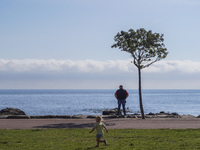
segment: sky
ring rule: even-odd
[[[117,48],[110,48],[114,43],[114,36],[122,30],[127,31],[131,28],[135,30],[142,28],[150,30],[154,33],[164,34],[164,43],[169,53],[166,59],[160,61],[155,63],[149,67],[142,70],[142,89],[200,89],[200,28],[200,1],[198,0],[8,0],[0,0],[0,89],[115,89],[122,84],[127,89],[138,89],[138,75],[137,68],[131,63],[132,59],[129,53],[124,52]]]

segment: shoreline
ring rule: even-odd
[[[80,119],[93,118],[97,118],[95,117],[100,115],[85,115],[81,114],[75,115],[38,115],[34,116],[32,115],[28,115],[23,111],[19,109],[9,107],[11,108],[6,108],[1,110],[0,113],[0,119],[40,119],[51,118],[55,118],[74,119]],[[132,111],[127,111],[127,114],[125,115],[117,115],[117,108],[113,108],[115,109],[107,110],[102,110],[102,118],[142,118],[141,114],[135,113],[130,112]],[[145,114],[145,118],[200,118],[200,115],[196,117],[192,115],[188,114],[189,115],[180,115],[177,113],[167,113],[163,111],[159,112],[161,113],[153,113]],[[121,111],[122,113],[122,110]]]
[[[42,115],[38,116],[20,115],[0,115],[0,119],[89,119],[96,118],[96,116],[100,116],[98,115]],[[196,116],[198,117],[191,115],[183,115],[173,114],[175,115],[169,114],[152,114],[154,115],[145,114],[145,118],[147,119],[160,118],[200,118],[200,116]],[[140,118],[138,119],[142,118],[141,115],[137,114],[130,114],[125,116],[123,115],[100,115],[104,119],[108,118],[109,119],[119,119],[137,118],[135,119]]]

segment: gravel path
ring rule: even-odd
[[[122,118],[118,119],[104,119],[104,121],[103,121],[109,129],[186,129],[190,128],[195,129],[200,128],[200,118],[163,118],[145,119],[145,120],[137,118]],[[50,128],[92,128],[95,122],[95,119],[0,119],[0,129],[31,129]]]

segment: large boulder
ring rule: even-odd
[[[147,119],[148,118],[181,118],[181,117],[178,113],[172,112],[174,113],[167,113],[163,111],[159,112],[161,113],[153,113],[149,112],[151,113],[145,115]]]
[[[6,109],[2,109],[0,112],[0,115],[26,115],[25,112],[19,109],[13,108],[4,108]]]
[[[80,115],[82,114],[78,115],[74,115],[73,114],[72,119],[86,119],[88,117],[85,115]]]
[[[107,110],[102,110],[102,115],[117,115],[118,113],[118,108],[113,108],[115,109]],[[126,113],[131,113],[131,112],[127,106]],[[121,110],[121,115],[123,111],[121,108],[120,112]]]
[[[102,115],[116,115],[117,113],[117,109],[114,109],[110,110],[102,110]]]

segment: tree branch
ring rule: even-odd
[[[160,60],[160,59],[157,58],[157,59],[148,64],[144,65],[143,68],[149,67],[151,65],[156,62]]]

